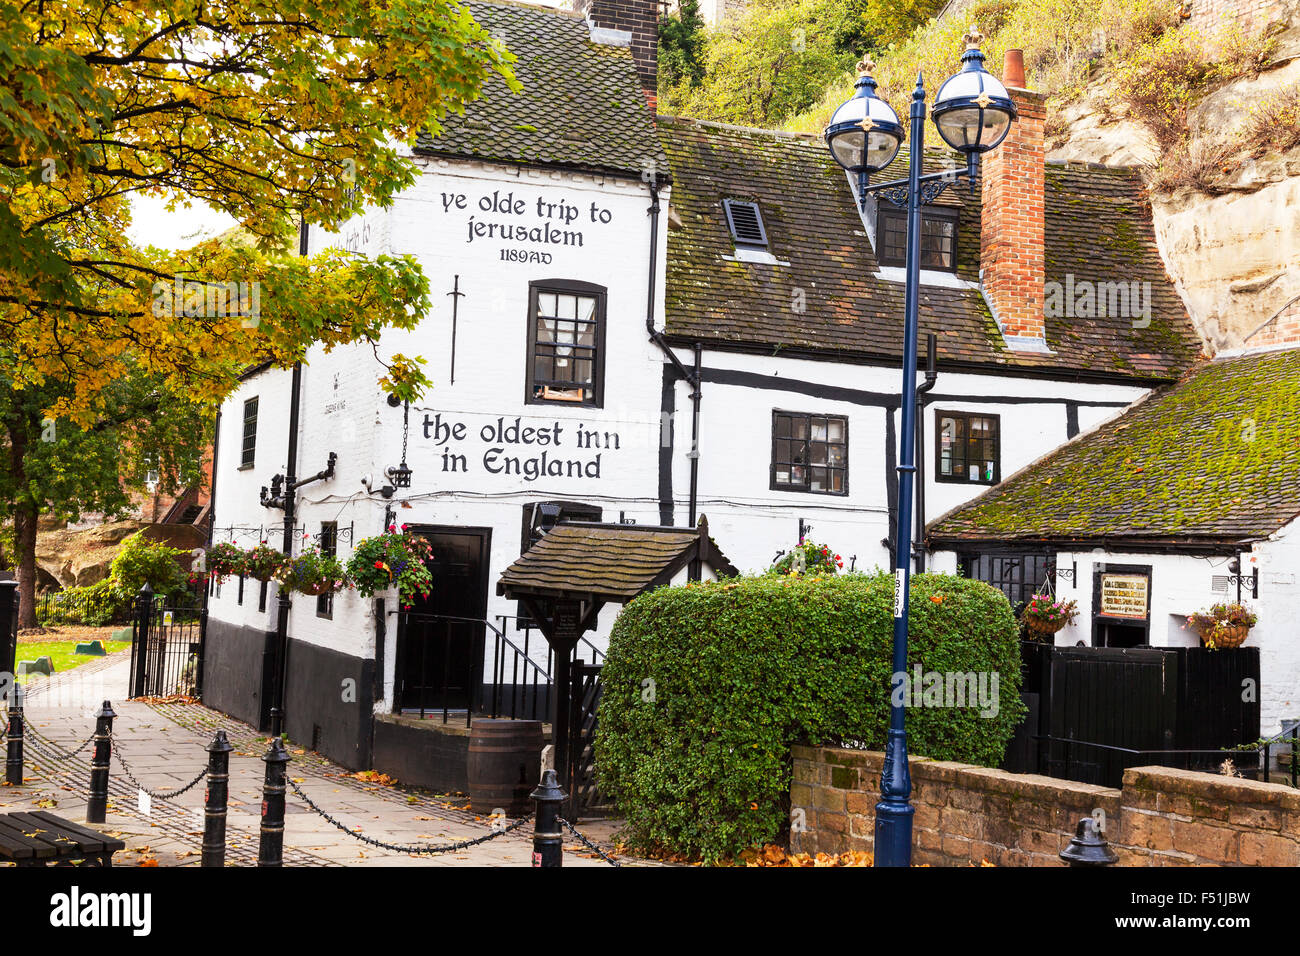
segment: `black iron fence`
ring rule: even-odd
[[[127,623],[131,622],[132,602],[110,588],[96,587],[64,590],[47,592],[37,596],[35,610],[37,624],[41,626],[76,625],[101,626]]]
[[[131,698],[176,696],[197,697],[201,696],[204,620],[206,613],[201,596],[187,593],[168,597],[158,597],[143,592],[136,602],[133,620],[130,679]]]
[[[440,716],[444,723],[462,719],[468,727],[473,717],[549,720],[554,674],[554,653],[540,631],[523,618],[498,614],[495,624],[485,619],[401,611],[399,616],[396,670],[395,710],[424,718]],[[605,656],[589,639],[581,638],[574,654],[574,663],[598,668]],[[517,630],[511,632],[510,621],[520,622]],[[488,672],[489,640],[491,666]]]

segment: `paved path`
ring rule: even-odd
[[[28,738],[25,787],[0,787],[0,813],[45,808],[75,821],[84,820],[91,745],[71,756],[94,731],[94,712],[104,699],[112,701],[115,712],[114,733],[122,761],[139,782],[154,792],[174,790],[191,782],[207,762],[206,746],[216,728],[225,729],[232,744],[227,865],[255,865],[266,737],[236,719],[193,703],[127,701],[129,658],[122,652],[29,685],[25,715],[33,733]],[[463,841],[491,832],[493,822],[468,810],[468,799],[411,788],[383,786],[360,780],[321,756],[290,746],[289,777],[320,807],[358,832],[392,845],[443,844]],[[287,807],[284,862],[288,866],[529,866],[532,824],[466,850],[430,856],[383,850],[364,844],[330,824],[290,791]],[[143,802],[117,758],[112,767],[106,828],[128,842],[128,850],[116,856],[117,865],[198,866],[201,845],[203,782],[174,799]],[[583,821],[580,828],[612,855],[613,821]],[[566,844],[565,866],[608,866],[575,841]],[[659,865],[652,862],[619,858],[621,863]]]

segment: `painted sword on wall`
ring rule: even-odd
[[[446,295],[453,297],[453,317],[451,339],[450,362],[450,384],[454,385],[455,377],[455,361],[459,298],[466,295],[459,291],[459,274],[454,276],[454,289]]]

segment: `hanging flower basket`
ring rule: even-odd
[[[1233,649],[1241,646],[1249,635],[1251,629],[1257,622],[1257,615],[1243,604],[1214,604],[1208,611],[1194,613],[1187,616],[1187,626],[1196,633],[1206,649]]]
[[[1031,639],[1041,641],[1047,641],[1078,617],[1077,601],[1058,601],[1047,595],[1035,595],[1022,611],[1020,620],[1025,625]]]
[[[263,541],[256,547],[245,553],[243,572],[256,580],[265,582],[274,579],[287,564],[289,560],[283,553],[270,547]]]
[[[322,553],[318,548],[312,546],[283,566],[275,577],[281,584],[293,591],[312,596],[335,593],[348,585],[346,571],[343,565],[336,557]]]
[[[768,572],[770,574],[785,575],[802,573],[821,574],[836,574],[843,566],[842,556],[833,552],[828,546],[806,541],[791,550],[772,565]]]
[[[408,532],[406,524],[399,529],[394,524],[383,534],[362,540],[356,545],[345,570],[354,587],[362,596],[370,597],[396,585],[403,608],[409,608],[418,597],[427,597],[433,580],[425,564],[432,557],[432,546],[423,537]]]
[[[204,557],[204,565],[209,576],[219,581],[229,576],[245,573],[246,552],[232,543],[224,542],[213,546],[206,551]]]

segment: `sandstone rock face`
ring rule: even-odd
[[[1210,92],[1188,115],[1194,143],[1226,144],[1225,168],[1232,169],[1215,186],[1224,193],[1212,196],[1190,189],[1152,196],[1154,225],[1162,257],[1183,298],[1192,319],[1211,353],[1237,346],[1300,294],[1300,149],[1251,157],[1233,143],[1252,105],[1271,92],[1300,84],[1300,26],[1291,25],[1280,37],[1280,52],[1272,67],[1258,76],[1239,79]],[[1158,159],[1158,149],[1146,129],[1116,112],[1115,99],[1104,77],[1098,74],[1083,99],[1062,109],[1059,117],[1048,121],[1056,134],[1048,141],[1048,158],[1118,165],[1152,166]]]
[[[1157,240],[1166,263],[1203,338],[1214,351],[1235,347],[1300,293],[1300,167],[1294,175],[1250,193],[1236,193],[1215,197],[1182,197],[1156,203],[1153,211]]]
[[[169,524],[149,524],[137,521],[117,521],[81,530],[61,528],[42,529],[38,534],[37,547],[38,583],[53,584],[64,588],[94,584],[108,577],[111,562],[122,541],[135,532],[143,530],[147,539],[163,542],[172,547],[189,550],[204,545],[204,531],[192,525]]]

